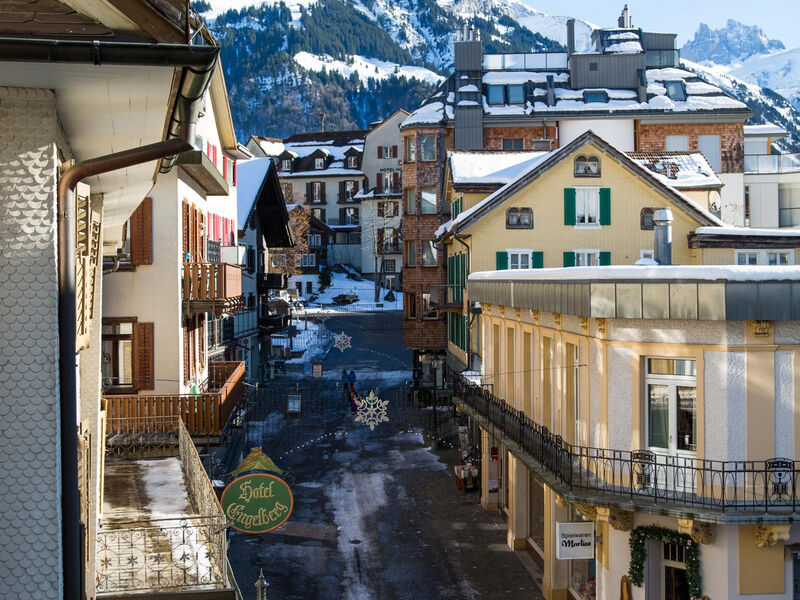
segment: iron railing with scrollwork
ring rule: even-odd
[[[177,416],[142,415],[142,416],[120,418],[116,417],[107,419],[105,449],[108,456],[142,456],[146,454],[150,456],[165,454],[169,455],[173,454],[178,445],[179,427],[182,427],[181,417]]]
[[[188,492],[194,509],[200,514],[209,515],[223,515],[221,506],[217,498],[205,469],[192,439],[185,427],[181,424],[179,430],[179,454]]]
[[[576,501],[589,498],[608,504],[619,504],[684,511],[688,508],[732,516],[743,520],[761,518],[766,513],[775,516],[788,516],[800,512],[798,481],[800,477],[800,462],[782,458],[759,461],[721,461],[660,454],[646,450],[630,451],[572,445],[494,395],[490,391],[459,375],[454,375],[454,401],[468,412],[482,426],[493,431],[512,453],[517,454],[557,492]]]
[[[217,515],[158,520],[146,522],[114,523],[113,528],[99,531],[97,535],[97,573],[96,592],[101,596],[105,593],[134,593],[182,590],[203,588],[208,589],[229,587],[226,565],[225,517],[221,514]]]

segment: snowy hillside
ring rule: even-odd
[[[800,109],[800,47],[770,55],[754,57],[733,68],[729,71],[730,75],[734,76],[742,80],[772,89],[787,98],[796,108]]]
[[[382,81],[392,77],[403,77],[420,80],[432,85],[438,85],[443,81],[444,77],[424,67],[408,66],[372,58],[367,58],[356,55],[349,55],[346,61],[337,60],[328,55],[316,55],[305,52],[300,52],[294,55],[293,60],[304,69],[315,72],[320,72],[324,70],[341,73],[346,79],[355,73],[359,79],[365,82],[370,79]]]
[[[693,39],[685,44],[681,51],[682,57],[692,61],[707,64],[730,65],[742,62],[752,57],[762,56],[785,50],[783,43],[778,40],[770,40],[758,26],[747,26],[729,18],[725,27],[713,31],[707,24],[701,23]]]

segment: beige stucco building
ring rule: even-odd
[[[529,550],[542,567],[545,598],[744,598],[791,598],[800,575],[795,553],[800,537],[796,524],[796,475],[800,432],[797,405],[800,394],[800,334],[795,267],[626,266],[622,267],[500,271],[472,274],[466,287],[472,302],[480,302],[482,371],[455,377],[455,404],[470,417],[479,434],[482,504],[506,517],[510,547]],[[584,523],[597,536],[587,559],[557,559],[559,523]],[[638,570],[632,555],[632,546],[646,550],[646,559]]]

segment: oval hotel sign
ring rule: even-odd
[[[232,522],[232,527],[240,532],[256,534],[265,533],[283,525],[288,519],[293,509],[293,495],[289,486],[285,481],[273,475],[261,473],[256,473],[237,478],[228,485],[223,492],[221,502],[224,513]]]

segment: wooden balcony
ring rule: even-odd
[[[191,435],[220,433],[244,392],[245,362],[209,362],[208,392],[195,394],[151,395],[113,395],[105,396],[108,423],[123,423],[130,422],[147,423],[149,419],[168,417],[180,417]],[[124,433],[111,430],[109,433]]]
[[[231,313],[244,308],[244,300],[242,296],[242,270],[240,266],[227,263],[184,263],[183,270],[183,300],[187,314],[210,313],[217,315],[224,313]]]

